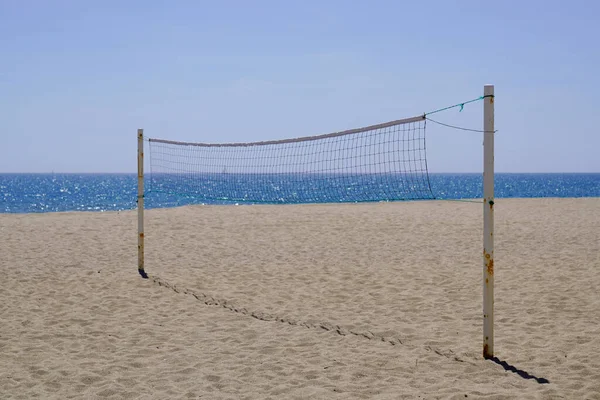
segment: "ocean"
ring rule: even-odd
[[[73,174],[0,174],[0,213],[34,213],[76,211],[107,211],[128,210],[136,208],[137,182],[136,174]],[[321,183],[329,181],[321,176],[319,185],[305,179],[301,183],[292,179],[284,183],[286,196],[281,196],[281,190],[271,193],[256,187],[256,177],[240,181],[239,174],[234,181],[225,181],[226,185],[218,190],[227,189],[232,194],[231,198],[212,199],[204,194],[215,190],[214,181],[193,181],[193,187],[181,191],[188,193],[193,192],[199,195],[176,195],[160,191],[161,183],[147,181],[148,191],[145,196],[145,208],[172,207],[193,204],[234,204],[245,203],[244,199],[251,199],[246,203],[288,203],[356,201],[376,201],[384,193],[390,192],[389,176],[385,183],[374,181],[363,185],[364,175],[343,180],[344,187],[340,187],[339,179],[335,186]],[[566,173],[536,174],[524,173],[516,174],[496,173],[495,178],[495,198],[587,197],[600,197],[600,173]],[[438,199],[476,199],[482,197],[482,174],[429,174],[429,182],[433,196]],[[267,197],[257,198],[258,192],[267,193]]]

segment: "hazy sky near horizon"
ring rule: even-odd
[[[0,172],[134,172],[136,168],[136,129],[144,128],[146,136],[184,141],[217,142],[269,140],[326,133],[412,116],[478,97],[487,82],[496,85],[496,172],[600,172],[599,94],[600,90],[600,2],[590,1],[336,1],[85,1],[0,0]],[[428,123],[428,162],[431,172],[480,172],[482,168],[482,134],[447,129]],[[442,122],[478,129],[482,129],[482,102],[431,116]]]

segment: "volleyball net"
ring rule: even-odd
[[[146,193],[152,192],[195,197],[199,202],[218,203],[297,203],[356,202],[432,199],[433,195],[430,187],[426,154],[426,121],[424,115],[341,132],[290,139],[256,142],[218,144],[181,142],[158,139],[149,139],[149,169]]]

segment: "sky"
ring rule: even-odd
[[[495,84],[495,172],[600,172],[600,43],[600,1],[426,1],[282,1],[164,1],[0,0],[0,172],[135,172],[138,127],[147,137],[194,142],[239,142],[280,139],[328,133],[413,116],[482,96],[484,84]],[[429,172],[482,172],[482,134],[449,129],[429,123],[426,128]],[[473,129],[483,129],[483,103],[478,102],[431,116],[438,121]]]

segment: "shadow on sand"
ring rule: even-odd
[[[544,378],[537,377],[528,373],[528,372],[521,370],[509,364],[505,361],[502,361],[496,357],[493,357],[488,360],[492,361],[501,366],[507,371],[510,371],[518,375],[524,379],[533,380],[540,384],[546,384],[550,383],[548,379]]]

